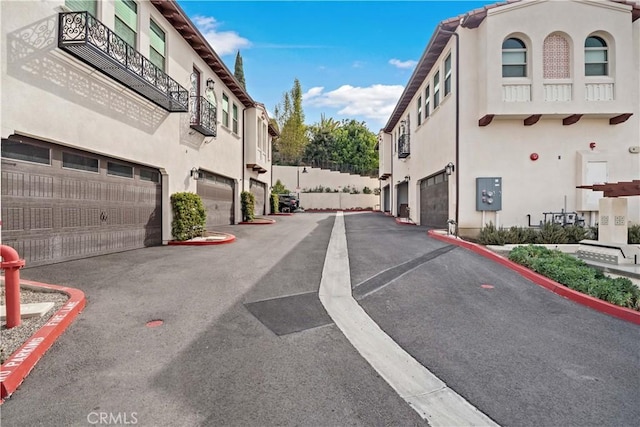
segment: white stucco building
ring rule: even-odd
[[[265,107],[252,99],[175,1],[93,0],[0,2],[2,25],[1,117],[2,155],[2,241],[16,248],[31,266],[165,243],[171,239],[171,194],[186,191],[200,194],[207,208],[207,228],[241,221],[239,197],[243,189],[256,193],[258,215],[268,210],[267,195],[271,181],[271,140],[278,133],[270,124]]]
[[[545,220],[543,212],[578,212],[588,225],[598,222],[598,193],[575,187],[601,182],[616,182],[640,179],[640,5],[637,1],[545,0],[522,0],[490,6],[441,22],[433,34],[396,107],[379,136],[381,187],[381,208],[400,216],[406,216],[423,225],[446,227],[448,220],[456,220],[461,234],[473,234],[489,222],[503,226],[527,226]],[[640,196],[628,199],[628,221],[640,223]]]

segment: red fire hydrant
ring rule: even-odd
[[[16,250],[9,246],[4,245],[0,245],[0,256],[3,259],[0,263],[0,268],[5,270],[5,289],[6,311],[6,328],[9,329],[21,325],[20,304],[20,280],[19,269],[25,265],[25,260],[20,258]]]

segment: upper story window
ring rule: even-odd
[[[509,38],[504,41],[502,45],[502,77],[527,77],[527,51],[526,46],[522,40],[515,38]]]
[[[440,73],[439,71],[434,75],[433,86],[434,90],[433,97],[433,106],[434,110],[439,106],[440,98],[439,99],[440,91]]]
[[[152,20],[150,22],[150,61],[160,69],[160,70],[165,71],[165,34],[163,30]]]
[[[137,32],[137,4],[130,0],[115,0],[115,33],[132,47],[136,48]]]
[[[222,125],[228,128],[229,126],[229,99],[227,95],[223,93],[222,100]]]
[[[543,77],[546,79],[566,79],[570,78],[570,46],[566,38],[559,34],[553,34],[546,37],[543,44]]]
[[[422,97],[419,97],[417,103],[417,116],[418,126],[422,124]]]
[[[257,121],[257,136],[258,148],[261,152],[263,149],[262,134],[263,130],[262,125],[262,120],[258,118]]]
[[[444,96],[446,97],[451,91],[451,54],[449,54],[446,58],[444,64],[444,71],[445,75],[444,86]]]
[[[234,103],[233,102],[232,109],[232,115],[233,113],[232,120],[232,129],[233,133],[238,134],[238,106]]]
[[[589,36],[585,42],[585,76],[604,76],[608,75],[608,48],[606,42],[601,37],[595,36]]]
[[[425,91],[425,109],[424,116],[425,114],[425,119],[430,116],[430,87],[431,86],[427,85]]]
[[[92,16],[96,17],[97,11],[97,0],[65,0],[65,6],[69,9],[74,12],[78,12],[85,11],[89,12]]]

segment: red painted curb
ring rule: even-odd
[[[69,297],[68,301],[26,342],[11,355],[0,368],[0,405],[6,398],[11,396],[29,374],[39,360],[85,307],[86,301],[84,293],[78,289],[29,281],[21,280],[21,284],[25,284],[43,288],[52,289],[66,293]]]
[[[217,245],[231,243],[237,239],[234,235],[228,234],[226,238],[222,240],[212,241],[170,241],[167,243],[168,245],[185,246],[192,246],[213,245]]]
[[[400,220],[399,218],[395,218],[395,222],[400,225],[417,225],[413,222],[409,222]]]
[[[484,246],[469,242],[449,236],[436,233],[432,230],[428,230],[428,235],[436,239],[463,247],[492,260],[517,272],[526,278],[543,287],[563,297],[596,310],[624,320],[640,325],[640,311],[633,310],[625,307],[618,306],[603,300],[582,293],[565,286],[537,273],[498,254],[485,248]]]

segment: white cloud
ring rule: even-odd
[[[394,58],[390,60],[389,59],[389,64],[396,66],[398,68],[405,69],[409,69],[414,67],[417,65],[417,61],[412,60],[402,61],[395,58]]]
[[[396,104],[404,89],[402,85],[387,85],[378,84],[367,87],[356,87],[348,85],[344,85],[332,91],[324,92],[324,87],[315,87],[310,89],[303,96],[303,104],[310,107],[326,107],[338,109],[337,113],[350,118],[355,116],[359,116],[377,121],[379,123],[385,123],[393,111]]]
[[[225,55],[234,53],[242,48],[251,46],[251,42],[247,39],[240,36],[237,32],[231,31],[219,31],[218,29],[219,23],[212,17],[198,15],[193,18],[193,20],[197,27],[219,56]]]

